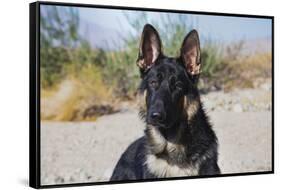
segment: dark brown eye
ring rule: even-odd
[[[163,77],[162,73],[158,73],[157,76],[157,77],[161,82],[163,78]]]

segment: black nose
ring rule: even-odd
[[[158,121],[162,121],[163,119],[163,115],[159,112],[152,112],[151,117],[153,120]]]

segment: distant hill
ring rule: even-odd
[[[263,37],[265,38],[254,39],[250,39],[252,40],[245,41],[244,48],[247,54],[248,53],[256,53],[271,52],[272,44],[272,42],[271,37]]]
[[[81,20],[79,33],[90,43],[91,47],[96,48],[100,48],[108,50],[117,49],[117,48],[122,46],[122,34],[118,31],[109,27],[102,26],[98,24],[92,22],[88,22],[83,20]]]
[[[239,41],[234,41],[220,44],[222,45],[222,52],[223,54],[227,53],[228,47],[236,49],[238,44],[241,43],[242,43],[242,45],[240,49],[235,50],[233,51],[238,51],[240,54],[245,55],[249,55],[257,53],[264,53],[271,52],[272,48],[272,42],[271,37],[262,37],[264,38],[250,39],[242,39]]]

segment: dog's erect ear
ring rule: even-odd
[[[139,56],[137,62],[137,64],[142,72],[144,72],[152,66],[155,62],[158,57],[161,53],[161,41],[158,33],[155,28],[151,25],[150,24],[146,24],[143,29],[139,49]]]
[[[181,58],[183,62],[188,73],[192,75],[190,76],[198,76],[200,72],[200,65],[201,67],[200,58],[200,43],[198,34],[196,30],[193,30],[189,33],[188,33],[183,42],[181,49]]]

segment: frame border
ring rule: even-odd
[[[274,115],[275,111],[274,102],[274,16],[228,13],[210,12],[200,11],[178,10],[161,9],[155,8],[128,7],[122,6],[102,5],[86,4],[74,3],[56,2],[38,1],[30,4],[29,12],[30,18],[29,16],[30,54],[30,71],[29,82],[30,86],[29,93],[29,147],[29,186],[35,188],[44,188],[71,187],[95,185],[109,185],[113,184],[136,183],[143,182],[166,181],[174,180],[197,179],[223,177],[242,176],[266,174],[274,174],[274,148]],[[272,28],[272,44],[271,48],[272,62],[272,80],[271,78],[272,86],[272,127],[272,140],[271,171],[246,172],[242,173],[234,173],[215,175],[177,177],[165,178],[149,179],[131,180],[113,181],[93,182],[77,183],[61,184],[45,185],[41,185],[41,168],[40,129],[41,125],[40,114],[40,5],[66,6],[90,8],[98,8],[118,10],[146,11],[161,12],[178,13],[202,15],[224,16],[231,17],[243,17],[250,18],[271,19]]]
[[[29,57],[30,61],[29,70],[30,74],[29,75],[29,132],[29,187],[39,188],[41,187],[40,170],[41,170],[40,165],[40,121],[40,69],[39,71],[40,65],[40,26],[39,19],[40,15],[39,11],[40,3],[37,2],[29,4],[29,10],[30,14],[29,15],[29,44],[30,48]]]

